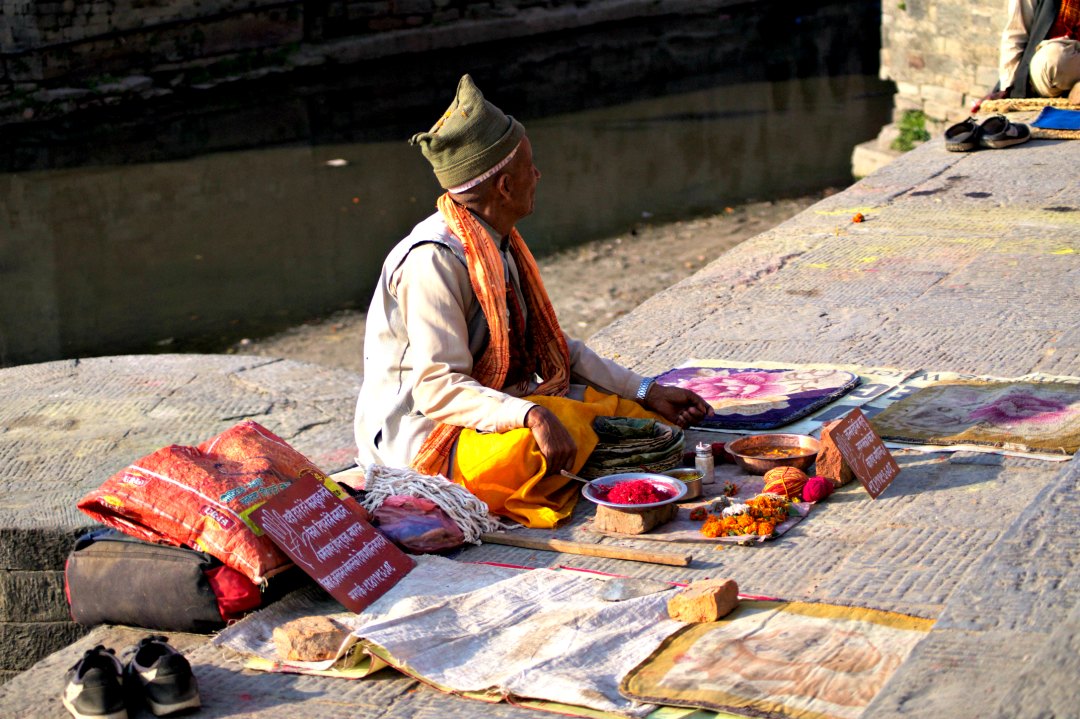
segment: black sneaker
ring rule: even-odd
[[[99,645],[85,652],[83,656],[68,672],[68,679],[62,699],[63,706],[77,719],[127,719],[123,687],[123,666],[111,650]]]
[[[201,702],[196,679],[186,658],[169,644],[165,636],[146,636],[132,649],[133,653],[127,665],[127,682],[132,696],[140,696],[155,716],[166,716],[200,708]]]

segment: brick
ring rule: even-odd
[[[734,579],[708,579],[693,582],[685,589],[672,596],[668,601],[667,607],[669,616],[674,620],[692,623],[713,622],[729,614],[738,604],[738,586]]]
[[[641,511],[623,511],[601,505],[597,507],[594,523],[595,528],[600,531],[621,534],[642,534],[651,530],[660,524],[671,520],[677,512],[677,505],[673,503]]]
[[[929,103],[934,103],[950,107],[962,104],[963,100],[963,92],[935,85],[923,85],[921,96]]]
[[[290,661],[321,661],[335,658],[340,648],[350,634],[347,628],[327,617],[319,616],[300,617],[273,629],[273,640],[280,659]]]
[[[897,82],[897,94],[912,97],[922,97],[922,94],[918,85],[912,83],[902,82]]]
[[[829,423],[824,426],[821,432],[821,448],[816,460],[814,473],[828,478],[840,486],[846,485],[855,477],[850,466],[843,458],[838,447],[832,437],[832,426],[836,423]]]

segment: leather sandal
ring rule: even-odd
[[[982,132],[980,142],[981,146],[995,149],[999,149],[1027,142],[1031,137],[1031,132],[1027,125],[1022,123],[1012,123],[1003,115],[994,115],[984,121],[981,125]]]
[[[953,152],[965,152],[977,149],[980,145],[983,129],[975,122],[974,118],[969,118],[948,128],[944,133],[946,149]]]

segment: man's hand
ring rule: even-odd
[[[557,475],[562,470],[572,471],[577,449],[575,441],[559,419],[549,410],[536,404],[526,415],[525,424],[531,430],[533,437],[546,461],[548,475]]]
[[[695,393],[684,388],[662,385],[654,382],[649,388],[643,403],[646,408],[662,416],[683,429],[698,422],[711,413],[711,408],[705,400]]]

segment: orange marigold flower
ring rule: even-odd
[[[704,523],[700,531],[706,537],[713,538],[721,535],[722,528],[722,522],[720,518],[715,516],[709,516]]]

